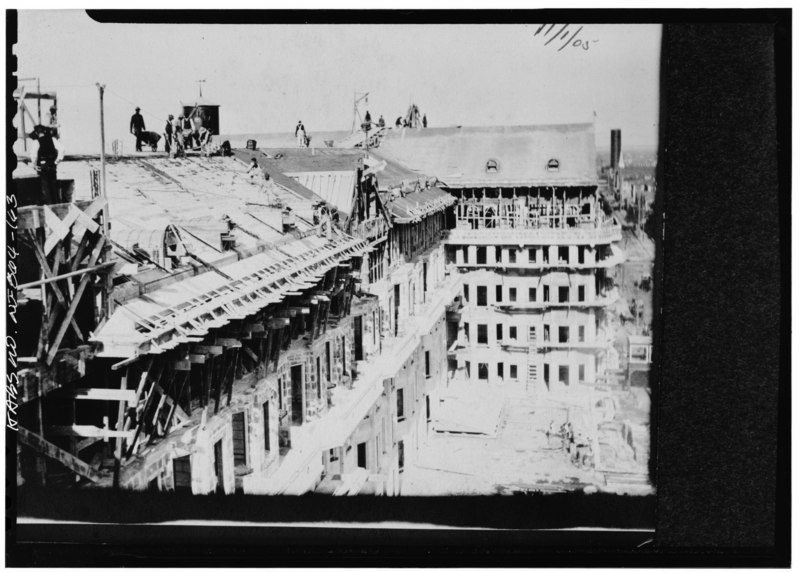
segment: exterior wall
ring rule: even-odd
[[[547,271],[528,274],[500,273],[487,270],[473,270],[467,272],[464,279],[465,291],[470,306],[478,307],[478,286],[486,286],[486,307],[495,306],[510,306],[520,308],[562,304],[559,299],[559,287],[568,287],[568,303],[575,305],[588,305],[598,301],[596,280],[593,272],[589,271],[574,272],[558,271]],[[549,305],[545,300],[545,287],[549,288]],[[533,301],[529,297],[531,287],[535,290]],[[497,286],[501,288],[501,296],[498,300]],[[583,290],[581,300],[581,286]]]
[[[196,494],[210,494],[217,490],[217,480],[214,463],[214,445],[221,440],[223,457],[223,490],[227,495],[235,491],[235,479],[233,461],[233,447],[230,410],[209,418],[205,428],[195,427],[187,431],[174,431],[170,436],[148,451],[140,458],[124,466],[120,476],[120,483],[122,488],[145,491],[153,480],[158,490],[167,491],[175,490],[175,481],[173,461],[178,458],[189,456],[191,465],[191,493]]]
[[[362,285],[364,295],[354,295],[348,317],[331,319],[319,337],[309,343],[307,335],[291,341],[287,349],[281,351],[276,362],[270,361],[234,382],[232,404],[223,404],[216,415],[211,407],[205,416],[205,427],[195,425],[185,430],[175,430],[142,453],[142,457],[126,465],[122,475],[123,487],[145,489],[155,479],[161,491],[174,489],[173,459],[189,455],[191,462],[191,491],[196,494],[214,493],[218,487],[215,463],[215,444],[221,440],[222,490],[228,495],[237,490],[254,493],[270,491],[276,473],[289,476],[279,488],[283,493],[298,494],[315,489],[326,477],[345,477],[358,471],[358,445],[366,445],[366,469],[372,486],[365,489],[380,494],[399,494],[402,480],[401,453],[406,466],[415,461],[419,448],[426,440],[429,400],[447,380],[447,359],[445,309],[441,301],[443,285],[447,282],[444,247],[440,243],[409,260],[394,255],[385,277],[371,285],[363,280],[366,264],[362,264]],[[362,360],[374,365],[400,351],[405,361],[390,366],[381,382],[384,390],[341,446],[314,451],[309,438],[332,407],[331,386],[351,387],[354,372],[365,369],[356,363],[355,323],[358,316],[361,324]],[[234,467],[233,415],[245,413],[245,464]],[[292,367],[302,366],[302,410],[300,418],[292,420]],[[398,398],[403,400],[403,416],[398,413]],[[265,427],[264,405],[268,407],[269,421]],[[298,453],[294,444],[299,442],[303,453]],[[430,407],[436,407],[436,400],[430,399]]]
[[[456,263],[460,266],[466,265],[471,266],[493,268],[499,265],[506,267],[523,269],[557,267],[583,267],[590,268],[601,262],[604,257],[599,247],[592,245],[564,244],[556,245],[528,245],[520,246],[471,244],[454,246]]]
[[[498,228],[473,228],[467,231],[456,229],[448,240],[449,256],[464,275],[457,348],[455,355],[458,371],[455,377],[479,383],[503,384],[521,391],[541,393],[574,393],[599,379],[598,365],[604,364],[597,356],[605,351],[606,340],[598,322],[608,298],[598,291],[597,269],[615,264],[615,255],[609,245],[612,238],[592,242],[584,240],[587,229],[576,226],[554,230],[506,229],[502,231],[516,233],[514,243],[494,241]],[[566,287],[566,297],[561,296]]]

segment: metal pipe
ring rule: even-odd
[[[19,285],[18,290],[35,287],[49,283],[59,281],[64,279],[94,271],[98,271],[117,264],[117,261],[111,261],[99,264],[94,266],[70,272],[64,274]]]

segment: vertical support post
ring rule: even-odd
[[[20,118],[20,122],[22,134],[23,146],[23,150],[27,152],[27,132],[25,120],[24,87],[20,96],[19,110],[18,111]]]
[[[100,128],[101,150],[100,158],[101,160],[101,196],[106,199],[106,203],[103,209],[103,228],[104,234],[108,235],[109,218],[106,185],[105,147],[104,122],[104,108],[103,101],[105,85],[97,84],[99,95],[100,117]]]
[[[99,94],[101,151],[100,155],[101,163],[101,196],[105,199],[103,209],[103,234],[109,237],[110,218],[106,182],[105,140],[104,123],[104,106],[103,102],[105,86],[97,83]],[[110,315],[110,300],[111,278],[111,274],[106,274],[105,279],[105,286],[103,290],[102,297],[104,312],[104,319],[108,319]],[[105,256],[101,259],[105,262]]]
[[[116,438],[116,447],[114,465],[113,486],[115,489],[119,488],[120,480],[120,468],[123,449],[123,438],[121,435]],[[117,428],[120,432],[124,430],[126,406],[128,406],[127,402],[120,400],[118,408]],[[126,369],[121,379],[120,389],[127,390],[127,380],[129,368]]]

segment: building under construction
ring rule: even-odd
[[[18,483],[53,486],[105,486],[166,491],[284,494],[401,494],[404,469],[427,443],[442,388],[471,380],[513,386],[520,392],[579,394],[605,380],[605,311],[616,295],[608,271],[621,261],[619,226],[598,208],[593,125],[384,130],[378,148],[240,149],[230,157],[122,155],[106,161],[104,190],[99,157],[71,157],[58,168],[65,195],[61,204],[36,204],[20,207],[19,370],[20,417]],[[22,162],[15,173],[17,196],[36,183],[33,171]]]

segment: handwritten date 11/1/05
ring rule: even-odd
[[[576,29],[570,28],[571,24],[566,24],[562,25],[556,24],[542,24],[535,30],[534,37],[539,36],[543,39],[547,39],[544,45],[546,46],[554,42],[554,46],[560,45],[557,51],[561,51],[568,46],[585,50],[589,50],[590,45],[590,41],[582,39],[580,35],[584,27],[581,26]],[[599,40],[591,40],[591,43],[595,43]]]

